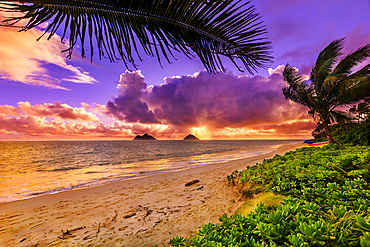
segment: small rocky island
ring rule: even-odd
[[[146,132],[143,136],[138,135],[132,140],[157,140],[156,138],[152,136],[147,134]]]
[[[187,135],[183,140],[201,140],[195,136],[191,134]]]

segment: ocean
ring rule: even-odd
[[[199,141],[164,140],[152,141],[128,141],[38,141],[16,142],[0,142],[0,203],[26,199],[47,194],[51,194],[73,189],[95,186],[127,179],[131,179],[158,174],[184,170],[189,168],[255,156],[272,152],[283,145],[297,143],[299,141],[279,140],[221,140]]]

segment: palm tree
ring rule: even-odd
[[[208,71],[215,72],[225,69],[221,58],[226,56],[240,71],[243,67],[251,73],[271,61],[270,50],[270,42],[263,37],[266,32],[259,15],[249,1],[235,0],[134,0],[47,0],[23,1],[5,0],[0,2],[0,11],[4,13],[13,12],[20,14],[17,18],[9,16],[3,23],[8,26],[17,26],[23,19],[28,23],[20,29],[24,31],[47,23],[45,34],[49,40],[61,28],[62,40],[68,35],[68,58],[71,58],[73,49],[77,45],[81,46],[82,56],[85,58],[87,42],[91,60],[96,47],[100,58],[105,56],[111,61],[122,60],[128,69],[128,64],[135,66],[134,53],[140,61],[139,46],[149,56],[157,57],[159,64],[164,57],[170,64],[174,51],[180,52],[189,57],[198,56]]]
[[[298,74],[296,69],[288,65],[285,68],[283,72],[283,78],[290,85],[283,88],[283,93],[285,98],[306,106],[310,109],[309,112],[319,124],[322,124],[326,134],[330,143],[336,143],[329,129],[329,125],[335,121],[339,122],[348,118],[345,113],[339,110],[338,107],[343,106],[348,106],[370,97],[370,63],[355,72],[354,69],[368,58],[370,57],[370,44],[365,45],[354,52],[349,54],[339,61],[341,54],[343,39],[332,41],[324,50],[321,51],[311,72],[309,80],[306,80],[304,76]]]

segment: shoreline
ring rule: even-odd
[[[202,224],[210,222],[217,223],[220,216],[225,213],[232,214],[244,202],[239,200],[241,196],[236,188],[228,187],[226,176],[236,170],[240,170],[277,154],[283,154],[287,152],[307,145],[299,143],[284,145],[269,153],[238,160],[200,166],[179,171],[159,174],[120,181],[92,187],[82,188],[16,201],[0,204],[0,235],[4,236],[0,241],[0,246],[56,246],[148,246],[167,244],[170,239],[178,235],[186,236],[198,230]],[[200,182],[185,188],[185,183],[196,179]]]
[[[139,145],[139,150],[132,150],[138,146],[135,142],[115,144],[112,142],[105,142],[101,145],[97,143],[80,145],[75,142],[68,144],[70,148],[77,148],[77,151],[70,154],[65,152],[64,145],[56,144],[42,144],[39,149],[35,149],[34,142],[30,144],[6,147],[5,152],[14,152],[13,147],[19,155],[10,156],[10,160],[5,162],[13,165],[18,172],[14,172],[5,166],[0,170],[4,172],[0,190],[0,204],[15,201],[23,200],[49,194],[55,194],[70,190],[99,186],[120,181],[184,170],[200,166],[245,158],[271,152],[280,146],[298,142],[293,140],[277,141],[254,141],[238,142],[238,140],[231,140],[218,143],[217,141],[205,142],[164,141],[162,145],[153,144],[147,142]],[[26,164],[31,161],[20,151],[30,149],[35,151],[31,164]],[[96,157],[92,149],[98,153],[102,152],[103,155]],[[122,145],[124,149],[124,157],[121,157]],[[46,151],[55,149],[61,152]],[[103,147],[110,147],[108,152]]]
[[[156,170],[143,171],[136,174],[129,175],[121,174],[121,177],[114,177],[110,178],[106,177],[96,178],[90,181],[85,181],[79,184],[71,184],[65,187],[58,187],[50,189],[45,191],[37,190],[25,192],[20,196],[14,196],[13,194],[8,197],[8,200],[6,196],[4,197],[0,197],[0,204],[31,199],[42,196],[62,193],[68,191],[89,188],[107,185],[107,184],[119,182],[127,180],[144,178],[150,176],[166,174],[167,173],[178,172],[189,169],[210,165],[239,160],[246,159],[275,152],[279,147],[286,145],[290,145],[296,141],[293,140],[289,140],[290,144],[278,144],[270,149],[266,150],[261,150],[260,153],[254,152],[250,155],[248,150],[246,157],[238,157],[240,156],[245,156],[239,154],[245,154],[245,152],[235,152],[238,154],[236,158],[231,154],[212,157],[210,161],[209,158],[201,158],[191,162],[187,165],[177,166],[172,167],[174,168],[168,168]],[[167,160],[174,159],[175,158],[170,158]],[[171,162],[167,163],[171,165]],[[5,183],[5,187],[7,186]]]

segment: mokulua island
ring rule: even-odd
[[[143,136],[138,135],[132,140],[157,140],[156,138],[152,136],[147,134],[146,132]]]
[[[195,136],[191,134],[187,135],[183,140],[191,140],[189,141],[197,140],[201,140]]]

